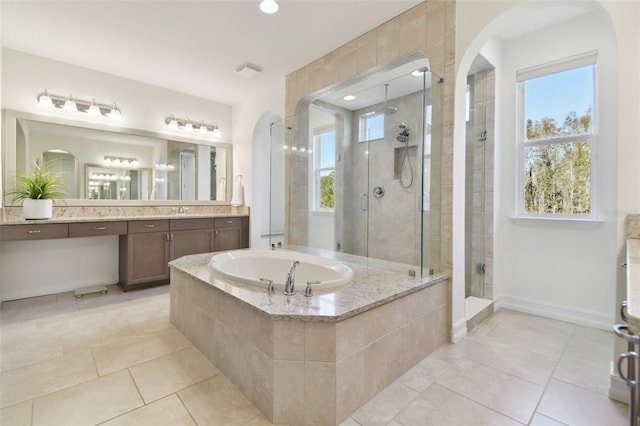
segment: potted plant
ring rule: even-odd
[[[22,203],[24,215],[25,219],[51,219],[53,212],[53,201],[62,198],[64,195],[63,182],[60,174],[48,170],[46,166],[34,161],[34,168],[31,175],[17,176],[16,191],[12,193],[15,201]]]

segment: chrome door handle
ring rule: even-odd
[[[41,233],[41,230],[28,230],[28,234],[37,234]]]
[[[107,226],[101,226],[97,227],[92,228],[96,231],[100,231],[108,229],[105,227]]]
[[[367,211],[368,209],[368,196],[366,193],[362,193],[364,194],[361,194],[360,203],[360,207],[362,211]],[[364,200],[364,204],[363,202]]]
[[[616,324],[613,328],[616,335],[622,338],[631,343],[636,344],[640,344],[640,335],[634,335],[629,333],[629,325],[625,324]]]
[[[628,303],[627,301],[623,301],[621,304],[620,311],[620,315],[622,319],[625,323],[628,323],[628,318],[627,313]]]
[[[622,370],[622,363],[624,359],[630,358],[634,358],[636,360],[630,359],[626,362],[635,362],[639,357],[638,353],[634,352],[628,352],[621,355],[618,359],[617,363],[617,367],[618,373],[622,379],[626,382],[629,387],[634,388],[637,386],[637,381],[629,378],[625,376]]]

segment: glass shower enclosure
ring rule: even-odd
[[[407,264],[410,272],[420,276],[429,275],[440,269],[440,160],[442,153],[442,79],[429,71],[427,59],[421,57],[362,76],[333,88],[323,90],[300,101],[295,116],[272,124],[271,165],[271,234],[277,235],[280,228],[284,231],[284,247],[302,246],[341,252]]]

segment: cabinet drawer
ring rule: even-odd
[[[36,240],[41,239],[68,238],[68,224],[64,224],[43,224],[21,225],[12,225],[0,226],[0,241]]]
[[[215,228],[230,227],[241,227],[242,225],[242,218],[240,217],[228,217],[224,218],[215,218]]]
[[[69,237],[82,237],[108,235],[122,235],[127,233],[127,222],[123,221],[113,222],[109,221],[105,222],[69,223]]]
[[[167,232],[169,229],[169,219],[165,220],[152,220],[130,221],[128,223],[128,232],[131,233],[159,232]]]
[[[172,231],[183,230],[208,229],[212,229],[214,225],[214,218],[196,218],[194,219],[170,219],[170,228]]]

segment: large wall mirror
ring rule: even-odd
[[[74,205],[97,205],[123,201],[127,204],[179,201],[210,202],[217,204],[227,204],[230,199],[231,188],[229,184],[232,174],[232,144],[203,141],[164,135],[132,129],[119,129],[86,123],[66,122],[59,119],[14,111],[4,110],[4,194],[10,194],[14,189],[17,174],[31,172],[34,161],[41,161],[63,177],[67,203]],[[12,196],[6,195],[5,205],[11,205]]]

